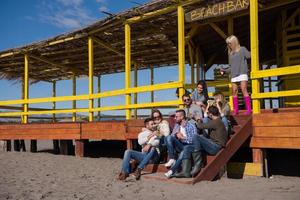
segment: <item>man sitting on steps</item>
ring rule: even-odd
[[[191,172],[191,176],[193,177],[197,175],[201,169],[202,165],[202,152],[205,152],[210,155],[216,155],[221,149],[225,147],[228,139],[228,134],[226,130],[225,126],[220,117],[220,113],[217,107],[215,106],[209,106],[206,110],[206,112],[203,121],[205,123],[197,123],[197,128],[200,129],[208,129],[209,131],[207,136],[201,135],[194,135],[193,140],[194,151],[192,155],[194,162],[194,166]]]
[[[135,176],[136,180],[140,180],[141,172],[144,168],[149,162],[152,159],[159,157],[159,152],[157,148],[160,142],[160,138],[158,136],[157,131],[153,131],[155,130],[155,125],[153,119],[149,118],[148,118],[144,120],[145,127],[141,133],[139,133],[138,138],[138,142],[142,147],[142,152],[137,151],[133,150],[126,150],[124,154],[122,165],[122,170],[118,177],[119,180],[125,180],[129,175],[132,171],[131,172],[130,162],[132,159],[138,161],[139,163],[136,170],[133,175]]]

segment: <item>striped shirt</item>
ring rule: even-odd
[[[197,130],[195,125],[192,123],[188,121],[186,121],[184,126],[182,127],[185,128],[186,136],[186,138],[181,140],[180,141],[184,143],[190,144],[192,143],[192,139],[195,134],[197,134]],[[179,132],[180,132],[180,129],[181,125],[177,123],[176,124],[172,132],[172,135],[174,135]]]

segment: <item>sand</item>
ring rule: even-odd
[[[203,199],[207,200],[212,199],[216,200],[221,199],[227,200],[238,199],[253,199],[258,200],[262,199],[279,200],[300,200],[300,177],[295,177],[275,176],[271,178],[251,177],[247,177],[243,179],[231,179],[224,177],[220,180],[212,182],[201,182],[194,185],[186,185],[173,183],[169,183],[143,179],[139,181],[135,181],[133,177],[129,177],[126,182],[117,181],[116,177],[119,172],[122,159],[118,158],[78,158],[74,156],[69,156],[55,155],[48,153],[8,152],[0,152],[0,199],[70,199],[170,199],[174,200],[181,199]]]

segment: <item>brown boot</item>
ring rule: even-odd
[[[135,172],[134,171],[133,176],[135,176],[135,179],[138,180],[140,179],[142,170],[143,169],[137,168]]]
[[[130,175],[128,173],[122,172],[118,175],[118,178],[117,179],[122,181],[125,180],[126,180],[126,178]]]

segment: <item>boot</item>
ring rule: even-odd
[[[125,172],[122,171],[118,176],[117,179],[118,180],[124,181],[128,176],[129,178],[129,174]]]
[[[201,151],[196,151],[198,152],[193,152],[192,155],[192,159],[193,157],[194,164],[193,168],[191,172],[191,176],[194,177],[201,171],[202,165],[202,158]]]
[[[233,115],[237,115],[239,111],[239,107],[238,96],[234,96],[232,97],[233,99],[233,108],[234,110]]]
[[[186,160],[182,160],[182,171],[179,173],[175,173],[173,177],[180,178],[190,178],[191,176],[190,172],[191,170],[191,160],[189,159],[184,159]]]
[[[252,112],[251,105],[251,101],[250,96],[244,96],[245,106],[246,104],[246,108],[247,112],[246,110],[246,115],[250,115]]]

